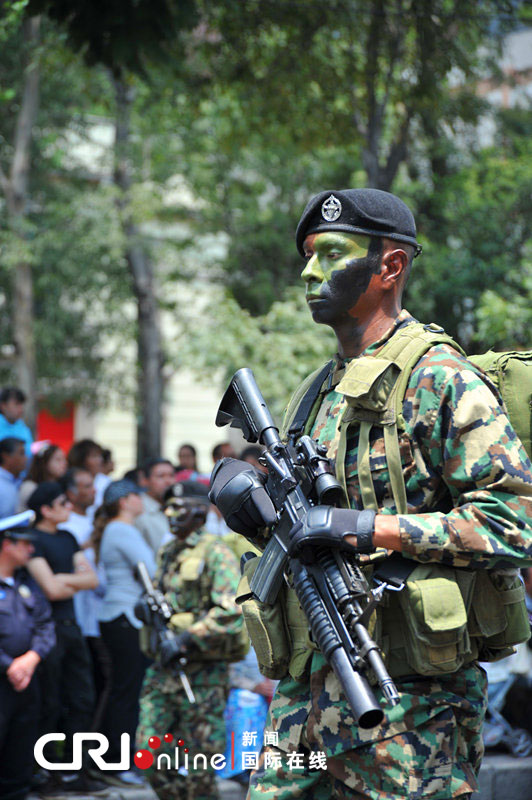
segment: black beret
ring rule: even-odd
[[[200,503],[209,504],[208,494],[209,490],[207,486],[199,481],[182,481],[174,484],[166,490],[164,497],[165,503],[174,498],[192,499]]]
[[[416,230],[415,221],[412,213],[405,203],[393,194],[375,189],[325,190],[311,198],[302,215],[296,231],[296,244],[300,254],[304,255],[303,243],[307,235],[330,230],[388,238],[410,244],[417,248],[416,256],[422,250],[416,239]]]

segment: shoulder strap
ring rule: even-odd
[[[288,429],[288,434],[291,440],[299,437],[302,434],[312,408],[319,395],[323,384],[330,373],[334,362],[330,361],[323,366],[315,376],[299,403],[298,407]]]
[[[433,323],[426,324],[415,322],[400,328],[397,332],[378,353],[378,357],[391,360],[399,367],[400,373],[393,391],[396,414],[396,419],[400,422],[402,418],[402,407],[411,373],[424,354],[436,344],[448,344],[464,356],[464,351],[441,327]]]
[[[218,537],[214,534],[207,533],[203,535],[201,539],[189,553],[188,552],[189,557],[192,556],[196,558],[204,558],[207,552],[210,548],[212,544]]]
[[[403,514],[407,513],[407,499],[399,446],[399,429],[405,425],[402,413],[404,397],[412,371],[423,355],[436,344],[448,344],[463,354],[462,348],[437,325],[414,322],[400,328],[378,352],[375,357],[383,365],[382,374],[386,365],[398,371],[395,382],[386,389],[387,397],[383,400],[376,416],[364,417],[360,418],[360,428],[357,459],[358,463],[358,478],[364,508],[378,509],[369,462],[370,442],[370,434],[373,424],[382,425],[383,431],[386,459],[394,501],[398,513]],[[373,393],[367,392],[366,410],[372,411],[372,403],[376,402]],[[341,437],[345,440],[347,436],[346,426],[342,426]],[[378,373],[376,380],[383,377]],[[373,357],[367,356],[368,362]]]

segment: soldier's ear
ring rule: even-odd
[[[404,273],[408,265],[408,255],[402,248],[396,248],[386,252],[383,257],[382,262],[383,268],[381,272],[381,276],[384,286],[390,288],[396,284]]]

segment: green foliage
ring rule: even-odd
[[[247,365],[253,369],[257,382],[275,417],[280,422],[288,397],[306,375],[331,357],[335,350],[335,339],[327,327],[314,325],[305,302],[302,287],[293,287],[285,292],[282,301],[275,302],[265,316],[253,317],[230,296],[220,290],[200,314],[182,314],[183,328],[174,350],[179,353],[179,363],[198,371],[198,377],[212,386],[213,379],[225,385],[237,369]]]
[[[13,382],[12,314],[16,312],[13,295],[13,271],[20,262],[32,264],[34,280],[35,335],[39,397],[49,407],[59,407],[66,397],[93,406],[105,404],[121,388],[108,378],[113,355],[129,341],[134,333],[134,325],[126,303],[131,296],[127,267],[122,256],[123,246],[114,190],[100,185],[94,162],[88,168],[91,133],[89,113],[100,108],[105,100],[106,76],[100,71],[90,70],[64,45],[66,37],[45,19],[39,55],[41,68],[41,105],[35,133],[30,178],[30,202],[22,224],[15,233],[8,225],[6,205],[0,205],[0,305],[4,310],[0,324],[0,382]],[[9,85],[12,92],[0,95],[2,118],[0,128],[0,165],[8,174],[13,150],[12,141],[20,104],[22,76],[20,69],[21,21],[20,15],[13,22],[3,44],[0,62],[2,85]]]
[[[194,194],[204,201],[197,214],[199,231],[223,230],[230,237],[227,255],[220,263],[225,283],[241,305],[253,314],[264,315],[300,271],[300,265],[292,245],[294,230],[307,197],[324,188],[371,185],[386,189],[406,183],[400,167],[408,165],[413,181],[421,184],[424,201],[421,215],[440,223],[436,184],[440,174],[454,171],[460,158],[455,136],[473,128],[487,104],[474,92],[474,83],[488,68],[493,72],[500,39],[507,27],[508,4],[502,0],[477,0],[464,6],[459,0],[391,1],[334,0],[326,4],[308,0],[270,2],[203,4],[207,33],[193,35],[187,53],[194,52],[195,90],[183,96],[181,86],[175,94],[179,110],[176,129],[183,143],[181,164]]]
[[[126,379],[108,380],[108,374],[126,362],[115,355],[134,337],[130,286],[115,196],[107,184],[112,171],[108,145],[98,166],[77,161],[73,151],[91,140],[95,124],[113,118],[114,100],[108,70],[82,61],[134,71],[128,82],[135,96],[131,121],[131,212],[156,263],[163,308],[177,316],[181,334],[174,348],[177,367],[186,363],[212,384],[213,376],[222,383],[240,366],[250,365],[277,414],[299,380],[335,350],[329,330],[312,323],[298,278],[303,265],[294,246],[294,230],[308,197],[321,189],[374,184],[397,191],[415,210],[425,252],[415,263],[405,306],[420,319],[438,321],[467,346],[479,350],[529,344],[532,277],[529,202],[532,191],[530,109],[506,111],[497,117],[497,140],[481,151],[476,127],[487,105],[475,92],[475,81],[487,71],[494,76],[499,39],[511,22],[513,5],[497,0],[463,3],[458,0],[330,0],[258,0],[197,3],[202,23],[196,26],[196,4],[171,0],[102,3],[30,0],[30,12],[44,10],[64,27],[43,20],[42,101],[33,155],[32,200],[23,240],[1,231],[0,307],[11,308],[11,271],[22,256],[35,266],[39,388],[47,397],[74,396],[97,403]],[[26,2],[9,2],[0,24],[0,166],[9,166],[21,81],[21,21]],[[197,315],[174,299],[173,281],[192,279],[211,284],[215,299]],[[0,348],[8,359],[11,345],[9,316],[0,317]]]
[[[467,347],[477,352],[493,347],[500,349],[528,345],[532,320],[530,275],[532,239],[532,221],[530,215],[530,197],[532,193],[532,123],[529,110],[517,108],[497,114],[498,132],[495,144],[478,152],[467,165],[441,180],[438,187],[438,215],[426,226],[435,234],[427,241],[422,257],[414,265],[407,303],[410,309],[421,317],[436,320]]]
[[[29,12],[33,14],[46,13],[50,19],[65,26],[73,50],[82,54],[89,65],[102,65],[113,70],[129,70],[144,75],[147,60],[157,60],[169,56],[169,48],[175,46],[176,32],[185,27],[192,27],[197,21],[196,4],[188,0],[137,0],[125,3],[121,0],[78,0],[74,4],[68,0],[28,0]]]

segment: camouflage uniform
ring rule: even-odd
[[[147,749],[148,738],[155,735],[161,739],[161,746],[154,754],[168,753],[174,766],[176,745],[179,738],[184,741],[179,754],[179,767],[184,765],[184,748],[188,748],[189,774],[166,768],[156,769],[156,764],[146,772],[148,780],[161,800],[215,800],[218,796],[210,758],[213,753],[225,753],[225,729],[223,715],[228,689],[228,662],[223,660],[230,642],[240,635],[242,628],[241,611],[234,601],[239,575],[238,564],[234,555],[221,540],[202,529],[191,534],[184,542],[176,539],[161,549],[158,555],[158,568],[155,583],[164,593],[167,601],[175,612],[171,620],[172,628],[179,633],[187,630],[192,636],[193,648],[185,671],[195,695],[196,704],[189,703],[179,678],[171,667],[163,668],[155,661],[146,672],[140,701],[140,720],[137,732],[137,747]],[[191,769],[195,753],[204,753],[210,768],[204,771],[202,759],[198,771]],[[195,557],[193,552],[202,541],[206,545],[202,559]],[[173,734],[173,741],[165,744],[163,737],[167,733]]]
[[[486,674],[474,662],[452,674],[435,677],[412,676],[395,680],[401,697],[398,707],[385,707],[385,721],[377,728],[362,731],[355,723],[337,679],[319,652],[309,650],[306,671],[300,681],[288,676],[279,683],[265,728],[278,734],[278,746],[264,748],[258,770],[252,775],[248,799],[271,798],[370,798],[376,800],[427,798],[434,800],[468,797],[477,787],[476,778],[483,754],[481,727],[485,709]],[[400,451],[408,502],[408,514],[398,516],[403,554],[416,560],[472,569],[530,565],[532,554],[532,467],[486,377],[448,345],[433,345],[412,371],[402,409],[407,431],[400,436]],[[346,400],[335,390],[344,364],[338,362],[330,391],[324,393],[310,435],[328,447],[328,456],[335,459],[339,442],[339,422]],[[396,514],[381,429],[373,428],[370,443],[370,464],[379,510],[383,514]],[[357,427],[349,431],[344,466],[351,508],[362,508],[357,472]],[[325,752],[328,771],[305,768],[287,770],[286,752]],[[398,328],[414,320],[404,309],[386,335],[363,353],[375,356]],[[282,768],[271,763],[274,753],[282,755]],[[376,698],[382,702],[382,695],[376,687]],[[269,751],[270,767],[264,762]]]

